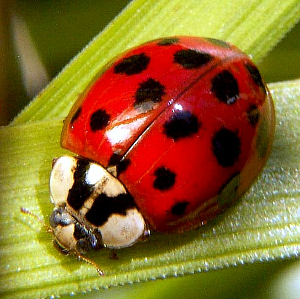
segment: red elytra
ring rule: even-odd
[[[64,123],[61,141],[63,147],[79,155],[92,160],[105,167],[117,165],[117,176],[134,198],[140,210],[152,229],[167,232],[179,232],[196,227],[209,221],[231,204],[249,188],[262,169],[269,155],[273,139],[275,118],[272,99],[260,76],[259,72],[248,56],[235,47],[222,41],[212,39],[195,37],[170,37],[149,42],[126,52],[109,64],[75,103]]]

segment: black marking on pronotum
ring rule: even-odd
[[[104,129],[108,124],[110,120],[110,116],[106,111],[102,109],[98,109],[91,115],[90,122],[90,127],[93,132]]]
[[[83,205],[86,199],[90,196],[93,191],[93,189],[94,185],[88,184],[86,181],[86,174],[90,166],[90,162],[88,160],[84,159],[78,159],[76,169],[74,173],[74,182],[72,187],[69,191],[68,195],[67,202],[74,210],[78,211]]]
[[[169,169],[163,166],[157,168],[154,173],[155,177],[153,184],[154,188],[162,191],[170,189],[174,184],[175,183],[176,173],[175,173]]]
[[[176,140],[181,139],[179,138],[187,137],[198,132],[199,129],[201,124],[198,120],[197,116],[196,116],[189,111],[175,111],[177,112],[173,113],[169,120],[164,123],[164,132],[167,136]]]
[[[165,86],[163,85],[158,81],[153,79],[154,78],[150,78],[145,81],[139,84],[139,87],[136,92],[135,97],[135,105],[140,104],[142,104],[148,101],[152,101],[153,103],[157,103],[161,101],[162,100],[162,96],[165,95]]]
[[[238,159],[241,152],[241,142],[239,137],[238,136],[237,132],[234,132],[225,128],[223,128],[218,131],[217,131],[212,140],[212,146],[213,152],[218,162],[221,166],[226,167],[233,166],[234,164],[237,160]]]
[[[70,121],[71,126],[76,120],[77,120],[81,113],[82,109],[80,106],[73,115]]]
[[[180,201],[182,202],[178,202],[174,205],[173,206],[171,210],[172,215],[177,216],[181,216],[185,214],[185,211],[187,207],[189,204],[189,202],[187,201]]]
[[[256,105],[250,105],[249,109],[247,111],[247,117],[250,124],[254,127],[258,123],[260,116],[259,110],[258,109]]]
[[[234,76],[228,70],[224,70],[216,75],[212,80],[212,84],[211,91],[214,93],[218,100],[229,105],[232,104],[238,99],[239,95],[239,90],[238,83]]]
[[[95,200],[90,210],[86,213],[85,217],[87,221],[96,226],[100,226],[104,224],[112,214],[117,214],[125,216],[128,209],[135,208],[135,204],[134,200],[130,194],[120,194],[114,197],[110,197],[103,193],[102,192]]]
[[[230,44],[222,40],[211,38],[204,38],[208,41],[213,44],[217,46],[219,46],[223,48],[230,48],[231,46]]]
[[[167,38],[160,40],[157,44],[157,45],[162,46],[167,46],[175,44],[179,42],[179,39],[177,38]]]
[[[214,57],[207,53],[191,49],[183,49],[185,50],[180,50],[174,54],[174,62],[180,64],[183,68],[188,69],[192,69],[199,68],[205,65],[213,59],[213,58]]]
[[[245,65],[246,67],[246,68],[256,84],[263,89],[264,93],[266,93],[265,85],[264,84],[261,76],[259,71],[255,65],[249,63]]]
[[[146,53],[140,53],[142,54],[133,55],[129,57],[125,58],[114,66],[114,73],[118,74],[122,74],[131,75],[140,74],[142,71],[146,70],[150,61],[150,57],[145,54]]]

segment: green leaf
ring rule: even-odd
[[[276,135],[273,150],[267,165],[258,180],[246,195],[237,204],[213,223],[198,230],[182,234],[166,235],[155,233],[148,241],[119,251],[119,260],[108,259],[109,253],[106,249],[87,255],[106,271],[106,276],[100,278],[93,267],[71,257],[63,256],[57,252],[51,243],[51,237],[35,219],[20,213],[20,207],[25,207],[34,213],[43,217],[46,223],[52,208],[48,193],[48,180],[52,158],[65,152],[59,148],[58,137],[63,121],[44,121],[0,129],[1,156],[0,187],[1,221],[1,237],[0,241],[2,292],[8,298],[40,297],[96,288],[100,288],[163,277],[174,276],[230,266],[243,263],[295,256],[300,253],[300,176],[300,80],[288,82],[269,85],[276,104],[277,118]]]
[[[268,163],[257,182],[237,204],[214,222],[198,230],[178,235],[165,235],[154,232],[149,241],[118,251],[119,260],[108,259],[109,253],[106,249],[87,255],[105,270],[106,276],[100,278],[92,267],[71,257],[60,255],[51,244],[51,237],[35,219],[20,212],[20,207],[24,207],[45,219],[46,224],[53,207],[49,200],[48,181],[52,158],[66,152],[59,147],[59,138],[63,118],[80,93],[104,64],[116,54],[133,45],[158,36],[180,34],[203,35],[225,39],[236,44],[257,60],[267,53],[299,18],[300,4],[298,0],[279,2],[274,0],[256,1],[181,1],[135,1],[87,48],[21,113],[12,126],[0,128],[0,201],[1,207],[0,250],[1,256],[0,265],[1,285],[0,296],[10,298],[44,297],[126,284],[134,282],[203,271],[256,261],[290,257],[299,255],[300,247],[299,195],[300,191],[299,165],[300,129],[300,80],[269,85],[276,103],[277,123],[274,147]]]
[[[72,105],[78,96],[101,69],[106,64],[116,55],[133,46],[157,37],[176,35],[188,35],[212,37],[226,40],[236,45],[252,57],[257,62],[273,48],[276,44],[300,18],[300,4],[299,0],[278,1],[274,0],[233,0],[229,1],[193,0],[182,1],[178,0],[171,1],[165,0],[135,0],[82,52],[69,64],[57,78],[53,80],[45,90],[14,120],[13,124],[20,124],[25,122],[43,120],[66,116]]]

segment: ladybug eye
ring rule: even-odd
[[[52,228],[55,228],[60,225],[61,226],[67,226],[74,223],[74,220],[70,215],[65,209],[66,208],[59,207],[55,209],[54,210],[50,217],[50,224]]]

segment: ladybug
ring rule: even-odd
[[[154,40],[127,51],[107,65],[78,99],[64,122],[61,138],[62,147],[77,154],[76,157],[64,156],[54,160],[50,180],[50,195],[55,208],[50,218],[50,223],[56,243],[62,251],[74,254],[92,263],[81,255],[90,250],[97,250],[104,247],[115,249],[127,247],[149,236],[150,230],[171,233],[193,229],[205,224],[234,203],[251,185],[262,169],[269,155],[273,139],[275,118],[272,98],[257,68],[247,55],[231,44],[215,39],[184,36]]]

